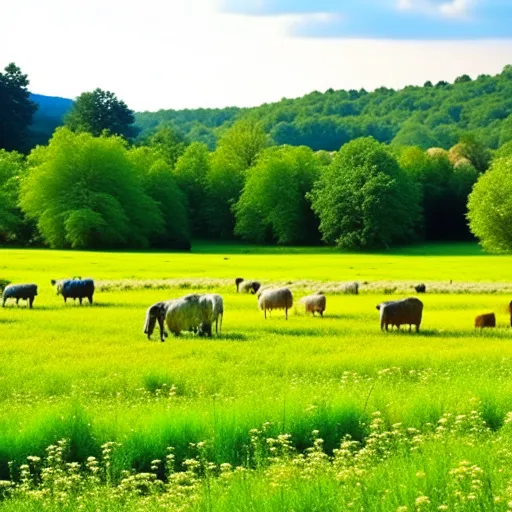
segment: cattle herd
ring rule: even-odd
[[[66,303],[68,298],[79,299],[80,304],[82,304],[83,299],[87,298],[92,306],[95,287],[93,279],[82,279],[78,276],[71,279],[51,280],[51,284],[55,287],[57,294],[62,296]],[[38,286],[35,284],[8,284],[4,289],[2,295],[2,306],[5,307],[6,302],[9,298],[15,300],[18,306],[20,299],[27,301],[28,308],[32,308],[35,298],[38,294]]]
[[[177,337],[184,331],[194,332],[201,336],[211,337],[214,325],[216,334],[221,333],[224,310],[223,298],[216,294],[189,294],[181,298],[157,302],[147,309],[143,333],[150,339],[158,322],[161,342],[165,341],[168,335],[166,328]],[[419,333],[423,310],[423,302],[416,298],[404,298],[406,299],[386,301],[376,306],[380,313],[380,328],[387,331],[390,326],[399,329],[403,325],[409,325],[410,332],[413,325]],[[235,281],[237,293],[249,293],[257,296],[259,309],[263,311],[265,319],[268,312],[281,309],[285,311],[285,318],[288,319],[288,311],[293,305],[293,295],[289,288],[283,287],[279,288],[263,287],[259,281],[248,281],[238,277]],[[74,277],[70,279],[51,280],[51,284],[55,287],[57,294],[62,296],[65,303],[69,297],[74,300],[78,299],[80,303],[86,298],[92,306],[95,287],[93,280]],[[7,284],[2,293],[3,308],[9,298],[16,301],[17,306],[20,299],[26,301],[28,307],[32,309],[35,298],[38,294],[38,286],[34,284]],[[299,299],[299,303],[305,307],[305,312],[322,316],[326,308],[326,296],[322,291]],[[475,328],[496,327],[496,318],[494,312],[476,316],[474,324]],[[357,295],[359,291],[359,283],[347,283],[343,288],[344,293]],[[426,285],[420,284],[414,287],[417,293],[426,293]],[[512,327],[512,301],[508,308]]]

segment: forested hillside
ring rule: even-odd
[[[38,144],[46,144],[57,127],[63,124],[63,119],[72,107],[73,101],[69,99],[58,97],[54,97],[35,94],[31,94],[29,98],[39,106],[34,115],[32,124],[30,128],[28,144],[32,147]]]
[[[160,125],[172,125],[191,142],[204,142],[212,151],[221,135],[239,118],[259,119],[276,144],[304,145],[316,150],[336,151],[347,141],[364,136],[372,136],[381,142],[403,145],[417,145],[423,148],[440,147],[447,149],[457,143],[462,133],[471,131],[487,146],[494,149],[512,139],[512,66],[508,66],[497,76],[482,75],[474,80],[464,74],[452,84],[440,82],[435,85],[428,82],[423,87],[409,86],[397,91],[383,87],[373,92],[350,90],[329,90],[324,93],[316,91],[297,99],[283,99],[279,102],[246,109],[234,107],[213,109],[160,110],[156,112],[136,113],[136,128],[140,138],[146,137]],[[39,105],[31,130],[31,145],[46,143],[72,105],[72,100],[35,95],[31,98]]]
[[[266,132],[270,133],[275,144],[305,145],[317,150],[335,151],[348,141],[364,136],[372,136],[381,142],[405,145],[417,145],[425,149],[432,147],[450,148],[459,140],[461,133],[471,131],[488,147],[497,148],[512,138],[512,66],[507,66],[502,73],[493,77],[484,74],[473,80],[467,75],[460,76],[453,85],[443,81],[435,85],[428,82],[422,87],[409,86],[397,91],[383,87],[369,93],[364,90],[336,91],[331,89],[324,93],[315,91],[299,99],[284,99],[279,102],[248,109],[228,108],[224,109],[174,110],[161,110],[157,112],[145,112],[136,114],[136,124],[143,136],[161,124],[172,124],[190,140],[203,142],[213,149],[218,138],[235,119],[246,117],[262,121]]]

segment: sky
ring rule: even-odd
[[[410,84],[422,85],[425,81],[453,80],[460,75],[498,74],[506,64],[512,64],[512,0],[28,0],[15,0],[3,4],[0,22],[0,68],[13,61],[29,75],[31,92],[71,98],[97,87],[114,92],[136,111],[148,110],[256,105],[304,95],[314,90],[376,88],[382,86],[400,88]]]

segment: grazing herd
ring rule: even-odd
[[[67,298],[78,299],[81,305],[84,298],[88,299],[92,306],[95,287],[93,279],[82,279],[78,276],[71,279],[51,280],[51,285],[55,287],[57,295],[62,295],[66,304]],[[8,284],[4,289],[2,295],[2,307],[5,307],[6,302],[9,298],[15,300],[18,306],[20,299],[26,301],[29,308],[32,308],[35,298],[38,294],[38,286],[35,284]]]
[[[161,342],[168,336],[167,330],[177,336],[186,331],[197,333],[200,336],[212,336],[213,325],[217,335],[221,332],[224,312],[223,298],[217,294],[190,294],[177,299],[157,302],[147,309],[143,333],[150,339],[158,322]],[[407,298],[399,300],[386,301],[376,306],[380,313],[380,329],[388,331],[389,326],[399,329],[403,325],[409,325],[409,333],[414,325],[419,333],[423,312],[423,304],[418,298]],[[288,287],[276,288],[262,287],[261,282],[236,278],[236,292],[256,295],[259,309],[263,312],[265,320],[273,310],[283,310],[288,320],[288,312],[293,306],[293,295]],[[70,279],[51,280],[51,284],[55,287],[57,295],[61,295],[66,303],[68,298],[74,300],[78,299],[81,306],[85,298],[92,306],[95,289],[94,280],[74,277]],[[29,308],[33,307],[35,298],[38,294],[38,286],[34,284],[6,284],[2,294],[2,307],[10,299],[15,300],[18,306],[20,299],[26,301]],[[326,295],[320,291],[300,299],[299,303],[304,306],[306,313],[319,314],[322,318],[326,308]],[[474,328],[496,328],[496,317],[493,312],[476,316],[474,323]],[[359,294],[359,282],[345,284],[341,291],[346,294]],[[426,293],[426,287],[424,283],[413,286],[417,294]],[[508,308],[510,315],[510,324],[512,327],[512,301]]]

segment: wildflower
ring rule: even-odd
[[[422,495],[417,498],[416,497],[415,503],[417,508],[421,508],[422,507],[430,504],[430,499],[426,496]]]

